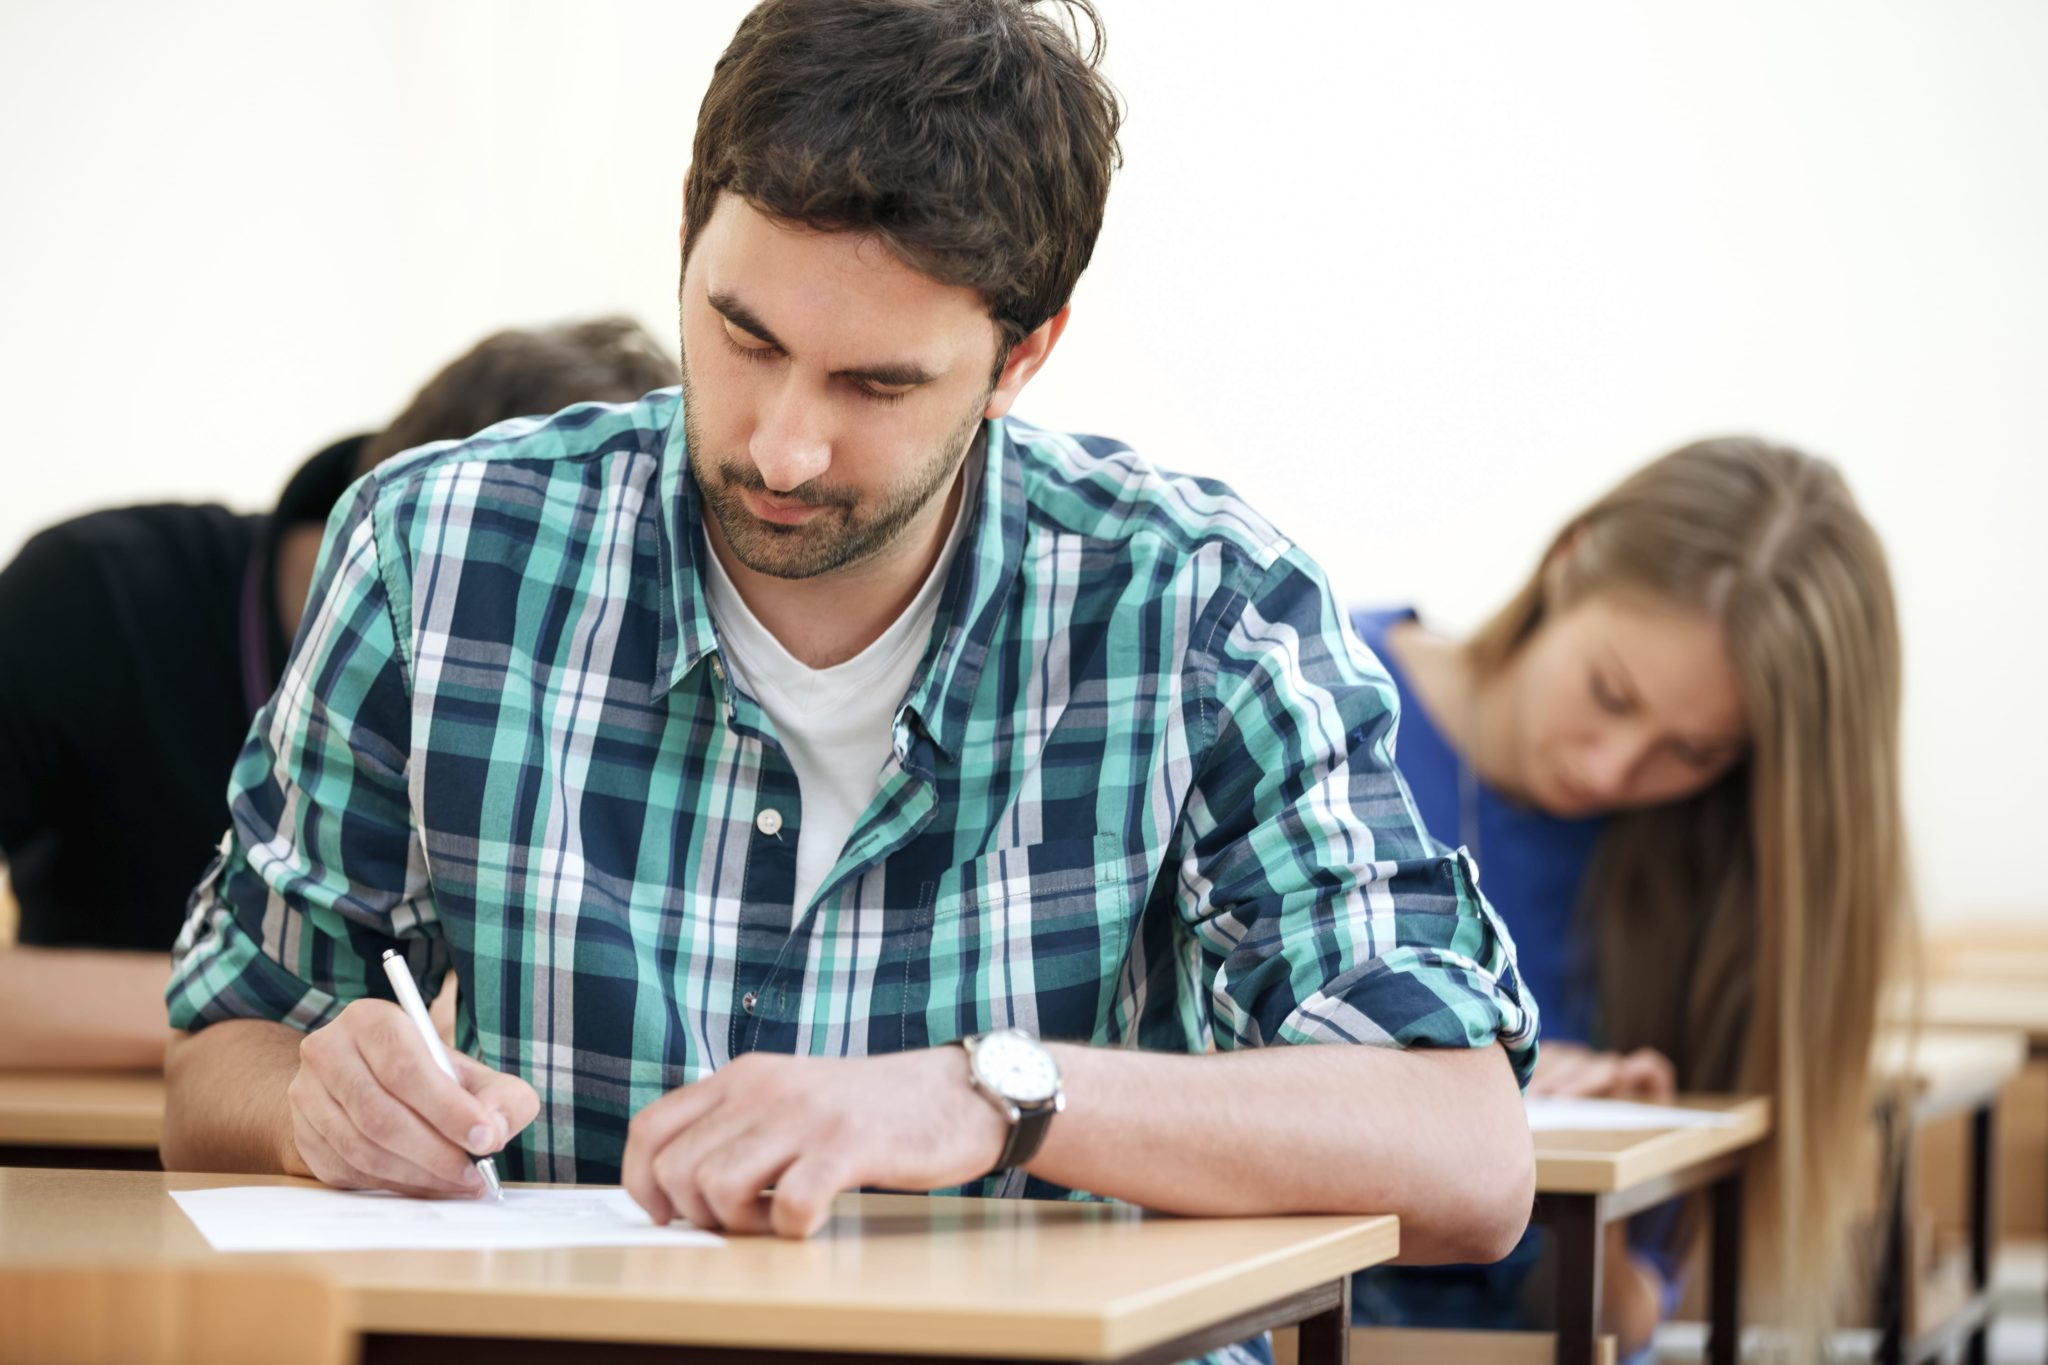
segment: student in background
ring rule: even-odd
[[[160,1065],[169,1034],[163,999],[171,949],[191,891],[221,840],[221,795],[255,712],[274,692],[302,612],[326,518],[346,487],[388,455],[432,441],[464,437],[510,417],[551,412],[582,400],[629,401],[679,380],[667,350],[629,319],[606,319],[492,335],[443,369],[382,433],[343,439],[310,458],[289,481],[274,512],[246,516],[217,505],[144,505],[89,514],[39,533],[0,574],[0,846],[20,909],[18,946],[0,952],[0,1066],[149,1067]]]
[[[1665,1098],[1678,1091],[1766,1093],[1774,1103],[1774,1136],[1751,1188],[1751,1245],[1763,1252],[1767,1299],[1805,1333],[1820,1330],[1842,1284],[1845,1223],[1858,1194],[1852,1152],[1871,1119],[1867,1059],[1884,989],[1910,923],[1899,769],[1900,645],[1884,553],[1830,464],[1753,438],[1728,438],[1690,445],[1643,468],[1566,525],[1523,588],[1468,641],[1433,634],[1410,611],[1358,613],[1353,624],[1394,676],[1403,702],[1397,759],[1429,830],[1477,859],[1485,892],[1513,933],[1526,983],[1545,1007],[1544,1042],[1530,1093]],[[1637,1350],[1672,1305],[1694,1218],[1669,1208],[1617,1227],[1605,1259],[1605,1330]],[[1533,1249],[1497,1267],[1361,1276],[1355,1303],[1362,1321],[1519,1320]]]

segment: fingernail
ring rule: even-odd
[[[475,1165],[469,1165],[464,1170],[462,1177],[462,1183],[469,1186],[476,1186],[482,1184],[482,1174]]]
[[[478,1124],[470,1130],[468,1137],[468,1146],[473,1153],[483,1153],[492,1149],[496,1135],[494,1127],[484,1124]]]
[[[508,1141],[510,1132],[509,1121],[503,1113],[493,1112],[492,1118],[498,1132],[498,1141],[500,1145]]]

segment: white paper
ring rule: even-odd
[[[1733,1114],[1720,1111],[1684,1108],[1610,1099],[1529,1097],[1525,1101],[1531,1131],[1623,1131],[1726,1126],[1738,1120]]]
[[[380,1191],[347,1191],[325,1188],[261,1186],[174,1191],[170,1194],[216,1250],[226,1252],[335,1251],[370,1249],[448,1250],[630,1245],[685,1247],[724,1246],[724,1239],[681,1222],[658,1228],[623,1189],[504,1189],[504,1202],[417,1199]]]

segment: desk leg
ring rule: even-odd
[[[1912,1138],[1910,1117],[1900,1112],[1896,1104],[1886,1104],[1880,1116],[1882,1170],[1887,1174],[1878,1282],[1877,1323],[1881,1333],[1873,1358],[1875,1365],[1903,1365],[1905,1357],[1905,1301],[1909,1259],[1908,1236],[1908,1211],[1912,1203]]]
[[[1710,1298],[1707,1358],[1709,1365],[1738,1365],[1741,1330],[1741,1292],[1743,1273],[1743,1228],[1744,1182],[1740,1168],[1714,1184],[1710,1191]]]
[[[1989,1295],[1997,1203],[1995,1195],[1996,1173],[1996,1125],[1997,1103],[1995,1098],[1976,1109],[1971,1116],[1969,1186],[1970,1285],[1973,1298]],[[1987,1310],[1967,1339],[1964,1358],[1967,1365],[1986,1365],[1988,1333],[1992,1314]]]
[[[1348,1365],[1348,1356],[1351,1296],[1348,1275],[1338,1281],[1338,1300],[1335,1306],[1302,1320],[1299,1325],[1297,1355],[1298,1365]]]
[[[1597,1359],[1603,1278],[1604,1231],[1598,1195],[1561,1195],[1544,1197],[1556,1205],[1556,1213],[1545,1220],[1553,1239],[1556,1270],[1556,1359],[1559,1365],[1592,1365]]]

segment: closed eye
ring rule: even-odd
[[[1590,689],[1595,702],[1602,710],[1617,716],[1626,715],[1630,709],[1629,703],[1613,689],[1599,671],[1595,670],[1590,676]]]
[[[721,334],[729,349],[741,357],[752,360],[766,360],[778,357],[781,353],[778,347],[763,341],[736,327],[727,319],[722,323]]]

